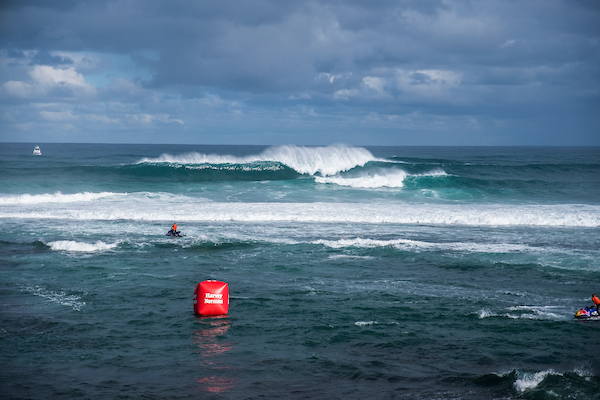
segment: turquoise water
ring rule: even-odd
[[[142,398],[151,399],[342,398],[457,399],[600,399],[600,321],[578,321],[572,315],[600,290],[600,148],[304,147],[49,144],[5,144],[0,144],[0,225],[5,236],[0,242],[0,391],[4,398]],[[195,284],[208,278],[228,282],[232,300],[226,317],[199,318],[192,314],[192,295]],[[174,221],[187,237],[171,238],[164,235]],[[35,145],[40,145],[43,156],[31,156]]]

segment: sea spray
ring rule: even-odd
[[[270,147],[259,154],[242,157],[229,155],[225,155],[190,153],[175,156],[175,155],[164,154],[157,158],[144,158],[137,163],[168,163],[180,165],[193,164],[247,164],[259,162],[278,162],[291,168],[302,174],[314,175],[318,173],[325,176],[349,170],[358,166],[364,166],[367,162],[377,160],[366,148],[342,146],[312,147],[305,147],[288,145]]]
[[[341,146],[317,147],[277,146],[265,150],[262,155],[268,160],[279,161],[301,173],[313,175],[319,173],[324,176],[334,175],[340,172],[349,170],[358,166],[364,166],[367,162],[376,160],[374,156],[366,148]]]

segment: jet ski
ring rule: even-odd
[[[582,319],[600,319],[600,316],[594,306],[587,306],[579,310],[574,314],[575,318]]]
[[[182,234],[181,233],[180,231],[175,231],[172,229],[165,235],[169,236],[178,237],[182,237],[186,235]]]

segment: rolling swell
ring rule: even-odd
[[[9,256],[18,256],[28,254],[35,254],[44,252],[49,250],[49,246],[40,241],[28,242],[21,242],[23,243],[0,240],[0,255]]]
[[[590,164],[530,164],[517,166],[509,165],[471,165],[453,162],[421,161],[417,163],[401,163],[397,159],[388,162],[372,161],[363,166],[332,176],[316,177],[316,182],[363,189],[392,188],[399,189],[406,195],[424,196],[448,200],[512,200],[529,202],[541,199],[551,202],[562,202],[566,203],[585,202],[597,203],[600,193],[597,186],[582,185],[583,182],[596,182],[600,173],[600,165]]]
[[[52,167],[52,174],[60,177],[66,182],[83,184],[87,182],[102,183],[122,183],[135,182],[158,183],[177,183],[243,181],[251,181],[290,180],[298,178],[301,174],[286,166],[276,162],[257,162],[246,164],[202,164],[196,165],[165,162],[145,162],[145,163],[105,166]]]
[[[538,180],[526,182],[518,179],[484,179],[452,175],[443,176],[408,176],[404,182],[405,190],[422,191],[434,191],[437,198],[450,200],[471,199],[517,199],[524,202],[529,198],[539,198],[551,192],[555,201],[573,201],[573,188],[568,184]],[[581,195],[586,195],[582,191]]]
[[[208,164],[190,165],[175,163],[146,163],[116,167],[119,174],[144,181],[194,182],[229,181],[257,181],[288,180],[297,179],[301,175],[287,166],[274,162],[257,162],[249,164]]]
[[[245,156],[207,154],[194,152],[176,155],[164,154],[158,157],[142,159],[134,163],[109,166],[78,166],[77,168],[56,166],[66,175],[75,182],[83,177],[87,180],[116,182],[179,183],[210,182],[263,181],[280,181],[297,179],[303,176],[322,175],[331,175],[363,165],[376,158],[366,149],[341,146],[314,147],[284,146],[268,147],[260,154]]]

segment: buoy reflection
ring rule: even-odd
[[[208,317],[198,318],[198,322],[199,328],[194,332],[193,343],[199,350],[198,352],[201,356],[200,364],[203,368],[204,375],[196,380],[201,384],[203,389],[208,392],[219,394],[231,389],[237,384],[237,378],[219,376],[221,372],[230,369],[223,361],[218,358],[232,349],[231,343],[223,343],[222,339],[232,325],[227,316],[219,316],[217,317]]]

